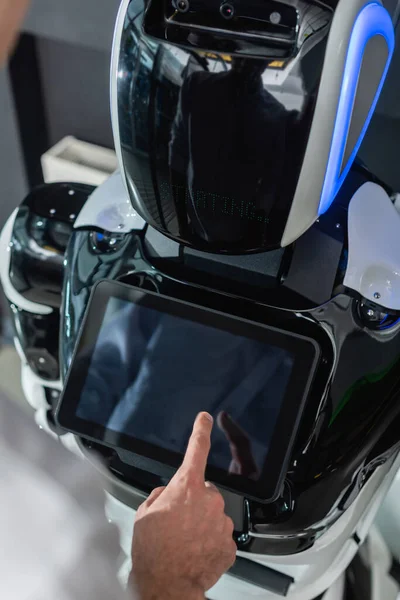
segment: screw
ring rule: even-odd
[[[39,359],[39,363],[42,364],[44,364],[46,362],[45,358],[41,357]]]
[[[381,298],[381,294],[379,292],[375,292],[377,293],[374,293],[374,297],[375,299],[379,299]]]
[[[340,229],[341,228],[341,224],[339,223],[336,224],[336,229]]]
[[[282,18],[281,14],[277,11],[275,11],[271,13],[270,18],[270,22],[275,25],[279,25],[279,22],[280,24]]]
[[[75,191],[73,190],[69,190],[68,194],[71,196],[75,195]]]
[[[49,212],[50,214],[51,215],[55,215],[56,213],[56,209],[52,208],[52,210],[51,208]]]
[[[184,13],[185,13],[189,10],[190,6],[188,0],[179,0],[176,5],[179,12]]]
[[[123,224],[119,224],[117,228],[119,229],[119,230],[124,228],[124,224],[122,223]]]
[[[74,220],[76,217],[76,215],[74,214],[70,214],[69,217],[70,220]]]
[[[375,312],[371,309],[370,308],[367,312],[367,316],[370,318],[373,318],[375,316]]]

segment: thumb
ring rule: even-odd
[[[162,494],[166,488],[164,487],[159,487],[154,489],[148,497],[144,504],[145,504],[146,508],[149,508]]]

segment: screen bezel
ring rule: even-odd
[[[57,410],[56,419],[60,427],[79,436],[112,448],[125,450],[149,460],[149,469],[151,473],[151,461],[157,461],[176,469],[181,465],[183,455],[114,431],[75,416],[85,383],[93,353],[110,297],[116,298],[206,325],[238,335],[264,342],[286,350],[294,356],[294,364],[262,471],[258,480],[254,481],[239,475],[230,475],[223,470],[213,466],[207,466],[206,477],[220,486],[263,503],[273,502],[279,495],[307,396],[321,355],[319,344],[313,338],[267,324],[255,322],[152,292],[121,283],[104,280],[94,286],[80,331],[76,348]],[[83,354],[84,360],[79,360]]]

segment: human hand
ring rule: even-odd
[[[205,470],[210,447],[210,438],[213,424],[212,419],[207,413],[200,413],[196,420],[183,463],[167,487],[155,489],[138,510],[135,524],[132,551],[133,570],[132,578],[142,600],[164,600],[180,598],[187,600],[204,600],[204,595],[234,563],[236,556],[236,545],[232,538],[234,526],[232,520],[224,514],[224,500],[214,485],[205,482]]]
[[[250,478],[256,478],[258,475],[258,468],[252,453],[251,443],[247,435],[226,412],[220,412],[217,418],[217,424],[220,429],[225,435],[229,443],[232,459],[229,469],[230,473],[244,476]]]

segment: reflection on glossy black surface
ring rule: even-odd
[[[90,352],[90,362],[75,414],[79,418],[106,428],[108,432],[98,438],[102,440],[115,438],[115,432],[150,443],[164,450],[184,454],[196,415],[203,409],[212,414],[218,426],[214,428],[209,463],[222,470],[224,474],[239,475],[255,481],[259,479],[266,459],[277,446],[273,436],[277,421],[288,408],[282,408],[290,381],[296,381],[291,399],[296,414],[302,399],[303,388],[293,369],[302,357],[294,354],[289,335],[282,334],[280,339],[281,347],[261,332],[250,334],[246,325],[240,329],[232,323],[231,330],[214,320],[205,323],[193,316],[172,314],[161,309],[112,297],[108,301],[102,322],[95,320],[98,337],[90,342],[76,359],[77,372],[85,372]],[[91,317],[98,320],[98,315],[92,304]],[[238,452],[232,453],[231,449],[236,443]],[[247,444],[249,452],[241,450]],[[307,345],[300,350],[307,352]]]
[[[77,335],[89,297],[93,285],[102,279],[116,279],[127,272],[135,270],[141,263],[140,257],[135,258],[137,254],[137,239],[130,235],[119,235],[114,251],[110,252],[108,247],[99,246],[95,232],[85,231],[74,231],[66,254],[63,299],[62,322],[61,331],[65,331],[60,340],[61,360],[61,367],[64,377],[72,358]],[[142,263],[146,270],[149,266]]]
[[[21,310],[11,303],[11,308],[16,336],[20,344],[29,365],[33,372],[41,378],[46,380],[53,381],[60,379],[58,356],[60,315],[58,310],[54,310],[50,315],[37,315]]]
[[[89,196],[94,190],[95,186],[78,183],[65,183],[61,182],[42,185],[34,188],[24,201],[23,205],[28,206],[33,213],[44,218],[49,218],[66,223],[73,223]]]
[[[197,35],[181,23],[198,12],[181,14],[178,29],[187,39],[181,48],[167,42],[156,28],[158,10],[163,11],[163,3],[150,3],[143,24],[144,8],[142,0],[131,0],[122,37],[118,76],[119,120],[123,159],[134,206],[147,221],[170,236],[196,247],[212,251],[244,252],[279,246],[298,180],[314,109],[331,15],[330,10],[314,3],[294,3],[297,9],[287,3],[270,2],[276,9],[281,8],[281,24],[271,24],[271,12],[264,7],[266,18],[265,31],[272,28],[288,32],[296,21],[295,33],[287,56],[287,38],[285,60],[276,60],[278,37],[271,32],[263,38],[264,49],[262,55],[249,51],[244,58],[233,49],[227,54],[215,54],[217,49],[206,44],[195,50],[188,47]],[[258,11],[262,8],[256,3],[246,4],[245,11]],[[210,5],[206,11],[216,12],[217,17],[227,23],[220,15],[219,7]],[[229,27],[240,27],[234,18]],[[143,34],[143,25],[151,34]]]
[[[32,214],[27,206],[22,206],[19,210],[15,222],[11,244],[10,265],[10,279],[14,288],[28,300],[53,307],[60,307],[63,274],[63,262],[66,243],[72,232],[72,224],[52,222],[48,219]],[[62,249],[60,237],[65,245]]]
[[[55,308],[59,308],[61,303],[61,295],[64,272],[64,254],[76,219],[83,205],[94,188],[83,184],[70,184],[58,183],[40,186],[30,193],[18,211],[14,224],[11,241],[10,252],[10,280],[14,288],[27,299],[34,302]]]
[[[64,272],[64,254],[73,230],[73,226],[82,207],[93,190],[92,186],[81,184],[56,183],[40,186],[32,191],[24,201],[15,218],[10,245],[10,265],[9,276],[11,285],[22,296],[30,301],[54,309],[47,315],[38,315],[22,310],[13,304],[11,306],[15,332],[30,367],[36,375],[46,380],[52,381],[60,379],[59,360],[60,309]]]
[[[316,354],[309,341],[295,340],[291,329],[301,330],[308,340],[321,337],[325,347],[328,341],[319,326],[299,317],[287,317],[288,332],[269,330],[202,310],[190,309],[189,305],[159,299],[156,294],[144,295],[125,286],[103,281],[96,287],[72,370],[69,374],[58,421],[66,427],[118,448],[140,453],[133,440],[138,439],[164,449],[165,453],[148,448],[150,458],[167,461],[174,466],[179,465],[196,415],[200,410],[209,410],[218,425],[213,431],[210,463],[222,470],[216,480],[258,497],[270,498],[281,487],[280,474],[286,475],[286,461],[283,455],[290,453],[292,428],[296,426],[298,412],[302,406],[304,387],[314,372]],[[264,322],[275,328],[277,319],[269,320],[270,312],[264,310]],[[267,456],[268,479],[262,479],[264,461]],[[179,454],[168,457],[170,450]],[[237,443],[237,453],[230,450]],[[81,429],[75,418],[80,418]]]

